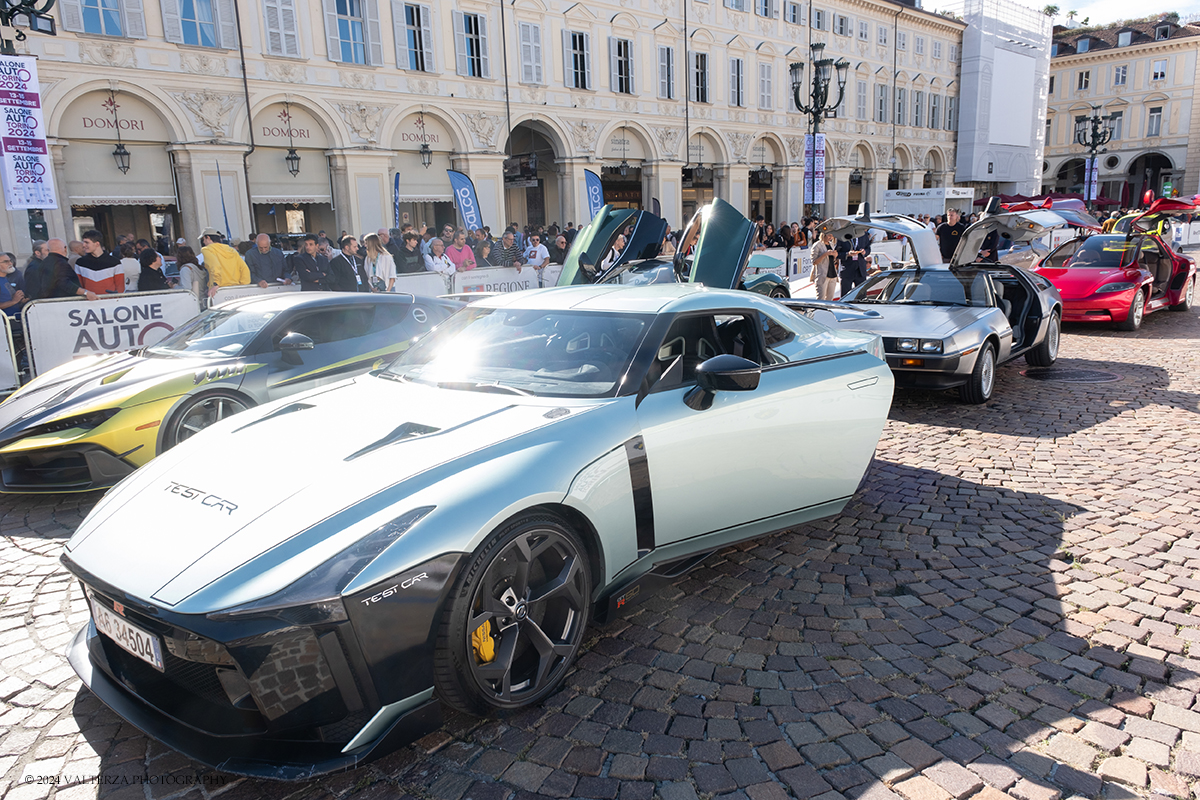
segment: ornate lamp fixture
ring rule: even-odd
[[[284,159],[287,165],[288,170],[293,177],[299,176],[301,158],[294,147],[292,128],[292,118],[290,112],[290,102],[285,99],[285,113],[289,142],[289,146],[287,154]]]
[[[131,155],[122,142],[120,130],[119,119],[117,112],[118,105],[115,100],[115,92],[110,88],[110,98],[109,103],[110,111],[114,119],[114,127],[116,131],[117,141],[117,145],[112,154],[118,168],[122,174],[127,174],[130,168],[130,159]]]
[[[15,41],[24,41],[28,36],[17,26],[17,22],[35,32],[56,35],[56,27],[55,18],[49,13],[55,4],[55,0],[5,0],[0,6],[0,26],[15,28]],[[13,40],[0,37],[0,55],[17,55]]]
[[[433,152],[431,147],[428,142],[423,116],[423,111],[418,116],[417,124],[421,131],[422,141],[419,151],[422,164],[425,168],[429,168],[432,162]]]

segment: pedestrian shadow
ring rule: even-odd
[[[1159,406],[1195,414],[1200,413],[1200,394],[1172,387],[1171,375],[1165,368],[1149,364],[1061,357],[1050,369],[1033,368],[1021,358],[998,367],[993,395],[985,406],[967,405],[959,399],[957,391],[934,391],[896,388],[889,418],[901,422],[976,431],[1007,436],[1052,439],[1071,435],[1104,423],[1123,413]],[[1060,409],[1058,415],[1047,415],[1047,409]]]

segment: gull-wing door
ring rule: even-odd
[[[1168,198],[1159,198],[1152,203],[1146,211],[1134,217],[1130,222],[1130,230],[1134,232],[1156,233],[1161,234],[1165,228],[1165,224],[1172,219],[1188,214],[1196,214],[1198,210],[1196,205],[1191,202]]]
[[[588,224],[578,233],[565,261],[563,268],[556,285],[561,286],[592,283],[595,278],[595,266],[601,262],[618,235],[634,218],[639,212],[634,209],[616,209],[609,205],[605,205]]]
[[[755,225],[730,204],[720,199],[716,199],[697,213],[681,241],[686,244],[695,224],[699,226],[695,236],[695,249],[692,259],[690,282],[702,284],[714,288],[730,289],[737,288],[751,252],[755,235]]]
[[[862,203],[858,215],[835,217],[825,220],[816,227],[819,233],[833,233],[837,240],[848,240],[873,230],[881,230],[908,238],[918,267],[928,267],[941,264],[942,260],[934,233],[923,224],[910,216],[884,213],[871,215],[868,203]]]
[[[1039,238],[1051,230],[1068,225],[1068,221],[1056,211],[1045,209],[1037,209],[1024,211],[989,214],[965,230],[950,262],[951,268],[975,262],[986,238],[991,232],[997,232],[1001,238],[1017,243]]]

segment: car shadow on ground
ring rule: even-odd
[[[1062,357],[1050,368],[1032,368],[1021,358],[997,368],[994,394],[984,407],[963,404],[956,391],[929,391],[897,388],[889,416],[890,420],[1011,436],[1056,439],[1095,427],[1120,414],[1160,406],[1200,414],[1200,395],[1172,388],[1171,374],[1162,367],[1116,360],[1106,361]],[[1025,374],[1059,375],[1068,380],[1036,379]],[[1046,414],[1047,409],[1061,409],[1057,415]]]
[[[393,797],[406,793],[449,800],[544,796],[675,800],[703,795],[770,800],[784,797],[869,800],[969,797],[989,786],[1023,800],[1055,800],[1060,793],[1096,796],[1102,783],[1073,749],[1055,745],[1058,735],[1122,713],[1122,704],[1137,703],[1135,670],[1122,671],[1126,658],[1061,630],[1056,587],[1061,574],[1074,568],[1062,548],[1063,528],[1082,508],[1037,493],[987,486],[938,472],[876,460],[860,492],[839,517],[728,548],[622,617],[594,629],[564,688],[542,705],[499,719],[482,720],[451,713],[442,730],[367,767],[311,785],[282,785],[246,780],[223,797],[340,796]],[[84,691],[76,702],[76,720],[101,757],[100,773],[130,775],[193,774],[197,767],[125,726]]]

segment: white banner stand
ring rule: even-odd
[[[6,395],[16,390],[20,386],[19,373],[16,361],[16,348],[13,337],[11,320],[8,314],[0,313],[3,318],[3,334],[0,338],[0,395]]]
[[[256,295],[277,294],[299,291],[301,287],[297,284],[261,287],[256,284],[249,284],[245,285],[219,286],[213,297],[209,298],[209,307],[216,307],[237,299]]]
[[[23,311],[26,342],[32,374],[36,376],[79,357],[126,351],[158,343],[170,333],[197,315],[195,296],[184,290],[104,295],[91,302],[82,298],[60,298],[36,300],[28,304]]]
[[[503,293],[539,288],[539,271],[531,267],[518,268],[510,267],[501,267],[497,268],[484,268],[455,273],[452,282],[452,293],[484,292]]]
[[[417,296],[436,297],[449,293],[450,282],[443,275],[433,272],[419,272],[417,273],[402,273],[397,275],[393,288],[393,292],[408,293]]]

